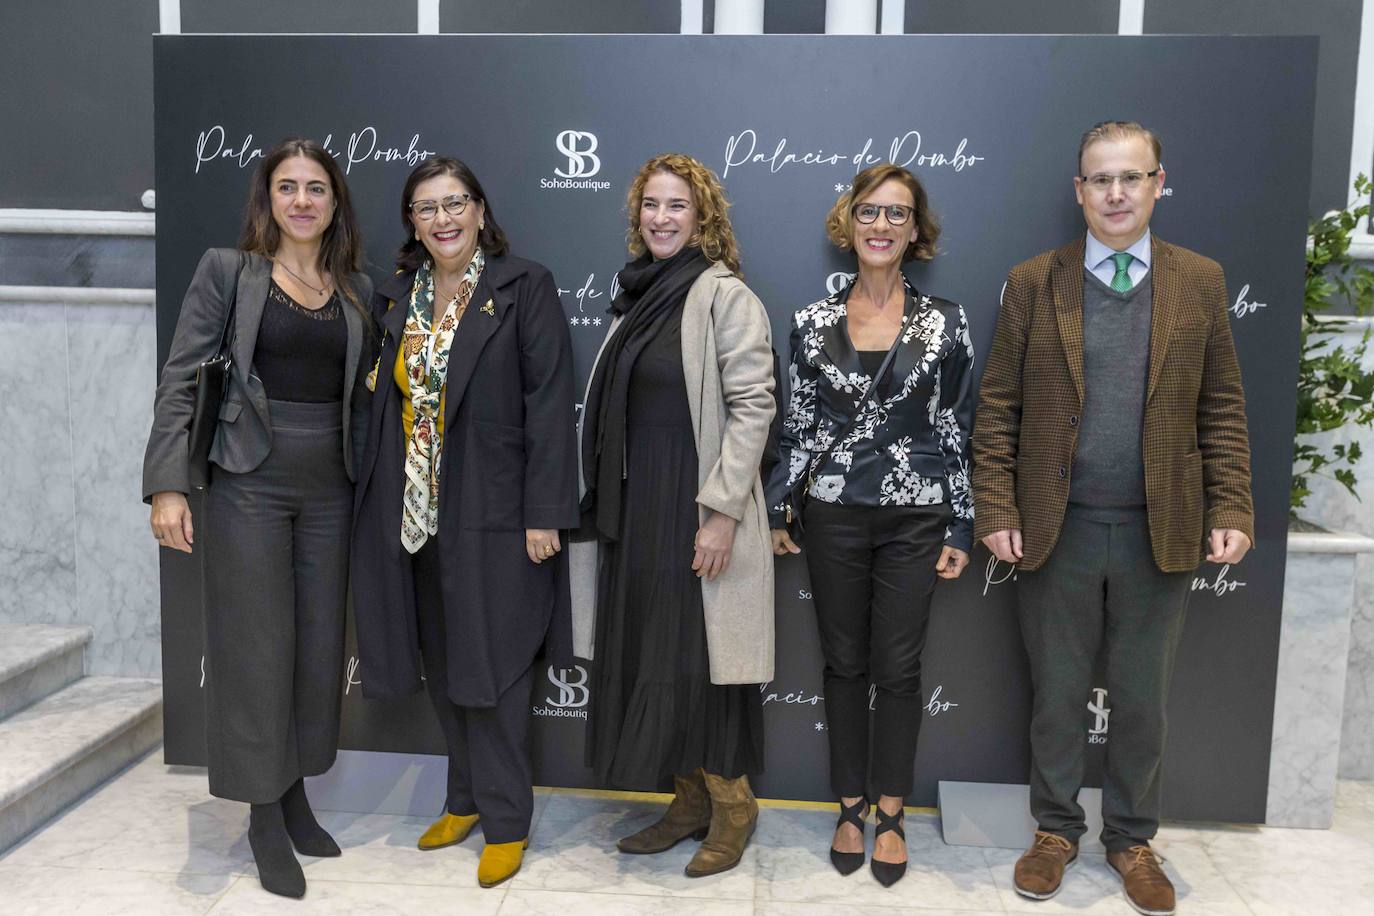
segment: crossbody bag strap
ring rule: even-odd
[[[228,294],[228,306],[219,344],[216,355],[221,356],[229,352],[231,334],[234,329],[234,323],[236,308],[237,291],[240,277],[245,265],[245,253],[238,250],[237,255],[236,267]]]
[[[852,430],[867,404],[891,366],[898,348],[902,345],[904,336],[909,323],[915,316],[916,306],[905,316],[894,341],[881,364],[862,394],[855,411],[825,449],[814,457],[808,468],[805,489],[809,492],[816,471],[820,468],[833,450]]]

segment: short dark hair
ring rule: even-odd
[[[507,239],[495,218],[492,206],[475,174],[465,163],[455,157],[439,156],[428,160],[417,166],[407,177],[401,196],[400,209],[406,236],[396,255],[396,265],[399,270],[407,272],[417,270],[429,256],[423,244],[415,237],[409,207],[416,187],[427,180],[442,176],[452,176],[466,186],[472,198],[471,203],[481,203],[485,206],[484,225],[478,234],[478,245],[486,255],[502,255],[510,251]]]
[[[1084,133],[1080,141],[1078,156],[1077,174],[1082,176],[1082,156],[1086,149],[1094,143],[1105,140],[1113,140],[1131,137],[1140,137],[1146,140],[1151,146],[1157,166],[1162,161],[1162,143],[1154,132],[1135,121],[1115,120],[1107,120],[1095,124]]]

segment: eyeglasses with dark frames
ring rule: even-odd
[[[432,220],[437,216],[440,206],[451,216],[459,216],[464,212],[468,203],[472,198],[470,194],[465,193],[458,195],[450,195],[437,202],[428,199],[413,201],[409,206],[410,213],[417,218],[424,221]]]
[[[903,205],[882,205],[870,203],[856,203],[851,210],[854,219],[863,224],[871,224],[875,222],[879,214],[885,211],[888,223],[893,226],[899,226],[904,224],[911,218],[914,208]]]

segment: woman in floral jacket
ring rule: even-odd
[[[845,875],[862,866],[869,789],[878,800],[872,872],[887,886],[904,876],[907,858],[901,811],[913,782],[914,757],[921,719],[920,662],[936,579],[956,579],[968,565],[973,515],[968,462],[968,441],[973,409],[973,351],[964,310],[957,304],[922,294],[907,283],[900,266],[909,259],[931,260],[939,232],[920,181],[904,168],[885,163],[862,171],[827,216],[828,237],[841,249],[854,251],[859,265],[855,281],[834,295],[795,312],[791,336],[790,399],[780,438],[780,459],[769,478],[768,495],[775,554],[801,552],[785,527],[795,513],[805,522],[807,559],[822,643],[832,786],[842,806],[831,850],[832,863]],[[870,682],[875,688],[870,745]]]

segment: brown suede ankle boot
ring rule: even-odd
[[[636,833],[619,840],[616,846],[623,854],[651,854],[664,852],[690,836],[699,840],[705,837],[711,822],[711,803],[700,769],[686,777],[674,775],[674,797],[661,819]]]
[[[708,835],[686,868],[684,873],[689,877],[701,877],[726,871],[737,865],[756,826],[758,815],[758,804],[751,790],[747,776],[729,779],[708,773],[703,773],[711,805],[711,817]]]

